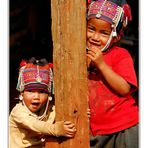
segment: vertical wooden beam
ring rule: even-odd
[[[56,141],[52,143],[51,141],[46,143],[46,148],[52,147],[55,143],[55,147],[64,148],[89,148],[89,123],[87,115],[88,104],[87,91],[87,82],[86,59],[86,0],[51,0],[52,25],[53,47],[54,45],[53,53],[54,73],[55,91],[56,117],[56,121],[63,120],[69,120],[75,123],[77,130],[77,132],[74,138],[70,139],[61,138],[57,145]]]

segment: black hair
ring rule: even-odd
[[[45,58],[41,59],[39,59],[39,60],[34,57],[33,57],[29,59],[28,62],[29,63],[33,63],[35,65],[43,66],[48,64],[48,62]]]

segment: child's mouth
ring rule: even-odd
[[[34,108],[35,108],[39,107],[40,103],[38,102],[35,102],[31,103],[33,107]]]
[[[95,47],[99,49],[99,51],[102,47],[100,44],[90,43],[90,47],[86,47],[89,49],[91,47]]]

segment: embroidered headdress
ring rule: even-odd
[[[88,0],[88,8],[87,19],[89,20],[91,18],[96,18],[104,20],[111,24],[112,30],[109,40],[107,44],[102,50],[103,51],[105,51],[108,47],[111,41],[112,37],[116,37],[118,35],[116,34],[121,34],[123,30],[127,26],[128,22],[132,20],[131,10],[129,5],[127,4],[126,0],[98,0],[94,1],[92,0]]]
[[[52,68],[52,64],[46,62],[46,64],[44,59],[40,60],[36,60],[35,58],[32,58],[30,63],[30,60],[29,62],[22,60],[21,64],[20,62],[20,67],[18,81],[16,89],[21,92],[25,90],[42,90],[48,93],[53,93],[53,77]],[[45,65],[42,65],[43,62]]]

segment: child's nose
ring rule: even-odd
[[[100,36],[98,32],[95,32],[92,37],[94,41],[95,39],[97,42],[100,38]]]
[[[34,99],[39,99],[39,93],[38,92],[34,92]]]

